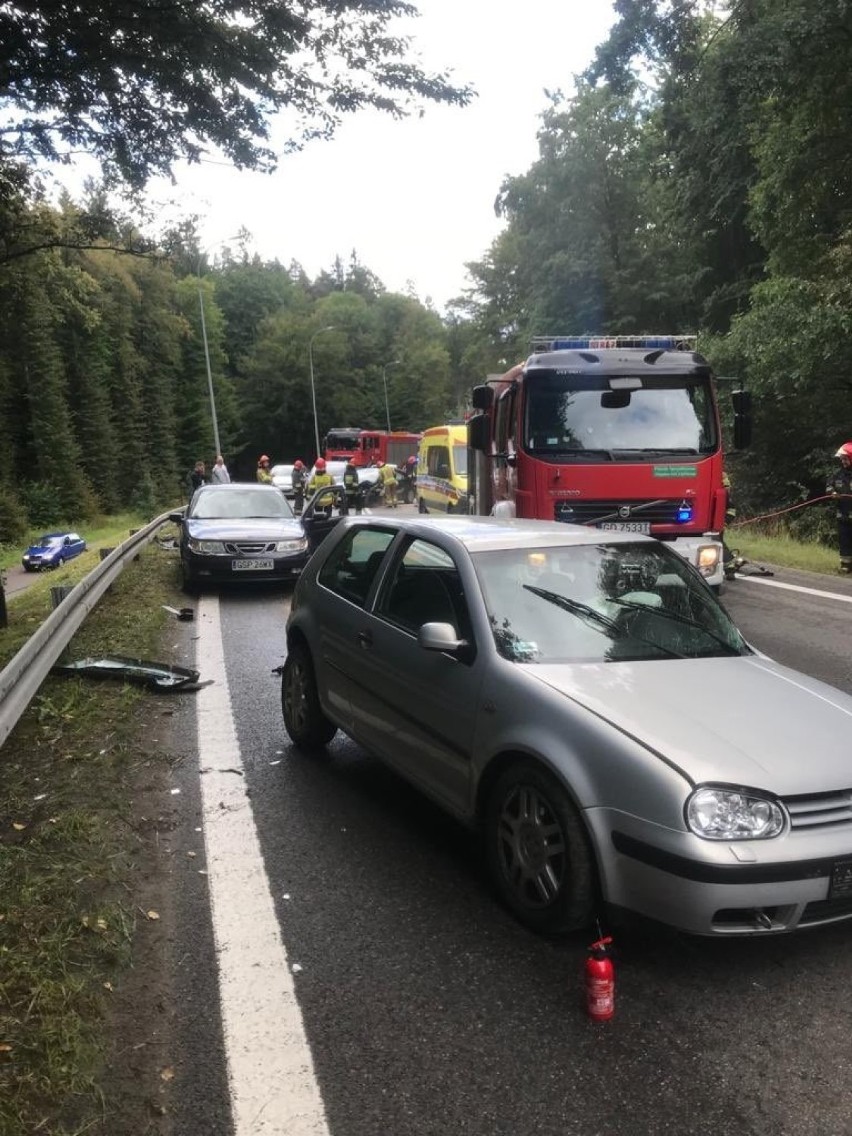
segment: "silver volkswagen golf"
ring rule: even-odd
[[[606,907],[635,912],[692,933],[708,935],[770,934],[852,917],[852,697],[781,665],[750,648],[700,576],[667,545],[650,538],[549,523],[474,517],[344,519],[313,556],[297,584],[287,625],[288,653],[282,676],[282,708],[287,731],[299,748],[323,747],[339,729],[407,778],[457,818],[481,829],[488,866],[503,902],[528,927],[551,936],[582,928]]]

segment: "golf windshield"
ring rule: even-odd
[[[752,653],[720,603],[689,564],[663,544],[649,541],[590,544],[552,548],[525,548],[477,553],[474,558],[498,651],[509,661],[524,663],[606,662],[717,657]]]

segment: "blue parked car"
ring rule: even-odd
[[[86,551],[87,545],[85,540],[75,532],[55,532],[42,535],[36,543],[30,546],[22,556],[22,565],[27,572],[58,568],[66,561]]]

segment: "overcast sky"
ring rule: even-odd
[[[177,188],[152,185],[151,198],[179,197],[183,211],[201,214],[203,240],[213,247],[245,226],[253,235],[253,247],[264,259],[299,260],[311,278],[330,266],[338,253],[347,262],[353,249],[389,290],[404,291],[410,281],[421,300],[429,298],[439,309],[466,284],[465,262],[480,259],[500,229],[492,206],[505,176],[523,173],[537,157],[538,117],[548,104],[543,89],[572,91],[572,78],[591,62],[595,48],[605,37],[613,20],[611,0],[414,0],[422,15],[402,26],[414,39],[423,65],[434,70],[452,69],[455,83],[472,83],[479,95],[468,108],[428,107],[424,117],[398,121],[367,111],[350,116],[332,142],[316,141],[300,154],[284,158],[275,175],[244,174],[215,164],[179,168]]]

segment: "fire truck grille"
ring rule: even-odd
[[[784,797],[783,802],[789,813],[792,828],[797,830],[846,825],[852,824],[852,789],[809,796]]]
[[[593,524],[604,518],[608,521],[634,521],[655,524],[673,525],[676,521],[676,515],[681,499],[660,502],[612,500],[579,501],[575,500],[561,500],[554,503],[554,520],[565,523],[582,524]],[[621,510],[629,509],[629,514],[623,515]]]

